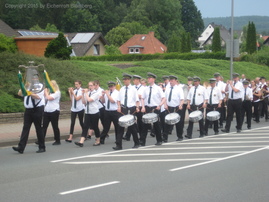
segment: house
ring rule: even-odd
[[[122,54],[148,54],[163,53],[167,51],[167,47],[156,38],[155,39],[154,32],[150,32],[147,34],[137,34],[132,37],[126,42],[121,46],[119,48]]]
[[[108,43],[105,39],[101,32],[91,32],[89,33],[70,33],[66,34],[69,42],[73,49],[75,56],[95,56],[104,55],[105,53],[105,45],[109,44]]]
[[[269,46],[269,36],[267,36],[263,37],[264,40],[263,45],[265,46]]]
[[[21,35],[13,29],[3,21],[0,19],[0,34],[3,34],[9,37],[15,37]]]
[[[212,22],[213,23],[210,23],[198,39],[198,41],[200,44],[200,48],[202,48],[207,45],[212,45],[212,42],[214,30],[217,27],[219,27],[220,31],[221,45],[223,48],[225,45],[227,40],[230,40],[231,36],[231,30],[227,30],[224,26],[220,25],[217,25]],[[239,43],[241,43],[242,31],[234,31],[234,35],[237,35],[239,39]]]
[[[96,56],[105,54],[105,47],[104,47],[107,43],[102,34],[98,32],[93,32],[91,33],[71,33],[65,34],[68,44],[73,48],[71,56],[84,56],[89,55]],[[45,51],[47,46],[49,42],[58,36],[58,33],[48,32],[31,31],[25,30],[19,30],[20,36],[15,38],[16,43],[19,51],[26,52],[24,53],[40,56],[44,56]]]

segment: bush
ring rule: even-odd
[[[17,51],[17,47],[14,39],[10,37],[5,36],[4,34],[0,34],[0,52],[2,52],[6,51],[11,52],[13,53]]]
[[[265,66],[269,66],[269,47],[263,47],[263,49],[255,53],[250,55],[251,54],[246,54],[242,55],[240,59],[242,60],[240,61],[254,62],[252,63],[267,65]]]
[[[7,93],[3,92],[0,91],[0,97],[1,95],[0,104],[0,113],[20,112],[22,112],[24,111],[24,107],[22,99],[18,99],[13,97],[13,96]]]

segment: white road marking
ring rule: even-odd
[[[162,150],[183,150],[187,149],[191,150],[194,149],[192,150],[208,149],[218,149],[235,148],[256,148],[265,147],[269,145],[264,145],[254,146],[250,145],[248,146],[217,146],[201,147],[170,147],[166,148],[162,147],[151,148],[143,149],[147,151]],[[141,147],[141,149],[140,152],[142,149]]]
[[[181,145],[192,144],[197,144],[195,145],[200,144],[236,144],[240,143],[238,144],[253,143],[266,143],[268,142],[269,144],[269,141],[230,141],[226,142],[187,142]]]
[[[226,151],[222,152],[192,152],[170,153],[152,153],[144,154],[146,153],[140,154],[115,154],[107,155],[95,156],[91,156],[94,157],[100,158],[107,157],[128,157],[145,156],[167,156],[184,155],[195,155],[212,154],[225,154],[238,153],[242,153],[242,151]]]
[[[97,188],[106,186],[116,184],[121,182],[118,181],[114,181],[110,182],[97,185],[86,187],[73,190],[62,192],[58,194],[63,195],[74,193],[83,191]]]
[[[229,139],[233,140],[237,140],[244,139],[242,140],[247,139],[269,139],[269,135],[268,137],[259,137],[255,136],[251,137],[242,137],[236,136],[238,137],[221,137],[216,139],[219,140],[231,140]],[[217,140],[215,139],[206,139],[209,140]]]
[[[111,161],[93,161],[75,162],[62,162],[65,164],[84,165],[82,164],[106,164],[123,163],[144,163],[161,162],[171,162],[188,161],[205,161],[209,160],[209,161],[217,159],[215,158],[193,158],[191,159],[167,159],[149,160],[131,160]]]
[[[185,169],[199,166],[207,164],[214,163],[216,162],[225,160],[238,157],[241,156],[253,153],[263,150],[268,149],[269,147],[267,147],[269,146],[265,147],[254,150],[243,153],[238,154],[231,156],[226,157],[217,159],[210,161],[200,163],[187,166],[180,167],[178,168],[171,169],[168,171],[176,171]]]

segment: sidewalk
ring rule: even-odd
[[[19,141],[21,132],[22,130],[23,124],[22,122],[20,123],[10,123],[0,124],[0,147],[8,146],[17,145]],[[59,122],[59,127],[61,136],[61,140],[63,141],[68,138],[69,134],[70,126],[70,119],[60,119]],[[34,124],[32,124],[32,125],[29,136],[28,143],[32,143],[36,141],[37,140],[36,135]],[[79,123],[78,118],[76,121],[74,132],[74,136],[77,137],[81,135],[82,130]],[[54,140],[52,127],[51,124],[50,124],[47,130],[46,141],[52,141]],[[111,130],[115,130],[112,124],[111,129]],[[102,126],[100,126],[100,131],[102,131]]]

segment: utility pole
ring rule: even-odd
[[[234,0],[231,0],[231,37],[230,44],[231,42],[230,49],[230,78],[232,81],[233,76],[232,78],[233,70],[233,65],[234,49]]]

